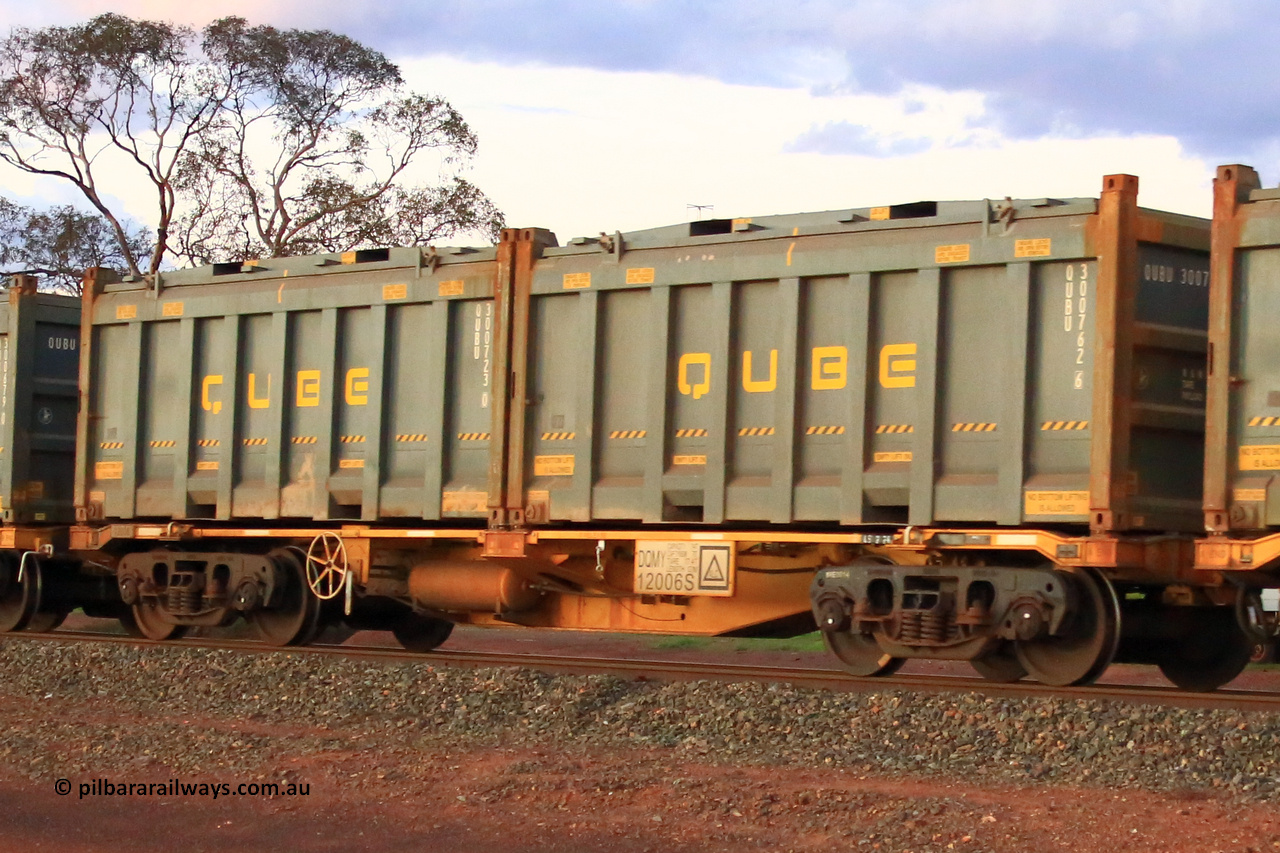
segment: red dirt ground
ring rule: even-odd
[[[662,751],[500,748],[419,749],[394,740],[394,732],[339,749],[290,755],[287,744],[315,732],[306,724],[267,727],[285,752],[265,758],[260,774],[310,785],[308,797],[249,798],[162,796],[99,797],[57,796],[49,783],[34,782],[0,750],[0,851],[55,851],[65,853],[110,850],[240,853],[245,850],[372,851],[611,851],[793,850],[962,851],[1280,851],[1280,815],[1272,804],[1241,804],[1202,790],[1163,795],[1131,791],[1113,792],[1039,784],[1022,788],[978,785],[961,778],[924,781],[830,769],[725,765],[714,758],[694,761]],[[458,648],[503,648],[540,653],[639,654],[655,657],[707,656],[706,649],[653,649],[651,645],[611,636],[460,630],[448,645]],[[106,708],[53,700],[48,710],[62,720],[101,724]],[[735,653],[721,649],[716,653],[743,662],[808,663],[808,652]],[[194,727],[244,731],[245,721],[215,718],[188,722]],[[170,769],[156,765],[128,771],[148,782],[171,778]],[[0,704],[11,720],[31,712],[9,701]],[[146,725],[146,720],[123,718],[119,726]],[[1276,672],[1253,676],[1275,684]],[[358,639],[382,644],[385,638],[367,635]],[[1132,681],[1132,671],[1121,671],[1119,680]]]
[[[960,780],[924,783],[830,771],[670,763],[663,753],[561,753],[498,750],[421,753],[390,765],[372,750],[294,761],[287,774],[311,786],[308,798],[240,799],[110,797],[78,799],[75,791],[67,798],[6,772],[0,775],[0,850],[66,853],[126,849],[140,853],[230,853],[248,850],[367,851],[595,851],[681,851],[759,849],[807,851],[842,849],[938,851],[1259,851],[1280,849],[1280,817],[1270,805],[1234,806],[1220,799],[1046,787],[1021,789],[972,786]],[[168,778],[159,772],[144,774],[149,779]]]

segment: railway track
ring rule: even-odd
[[[252,641],[205,638],[159,641],[88,631],[59,631],[47,633],[22,632],[0,635],[0,640],[31,642],[95,642],[140,647],[219,649],[253,654],[332,655],[358,660],[472,667],[518,667],[551,673],[577,675],[606,674],[643,681],[706,681],[771,683],[848,693],[858,693],[896,689],[930,693],[977,692],[992,696],[1123,701],[1191,708],[1280,711],[1280,692],[1223,688],[1213,693],[1190,693],[1170,687],[1105,683],[1073,688],[1053,688],[1033,682],[994,683],[975,676],[934,674],[860,678],[829,669],[663,660],[659,658],[613,658],[455,650],[414,653],[397,647],[321,644],[285,648]]]

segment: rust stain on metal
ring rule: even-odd
[[[1230,527],[1228,496],[1232,464],[1230,423],[1232,326],[1235,297],[1237,255],[1236,250],[1247,208],[1242,202],[1247,201],[1249,192],[1262,186],[1257,172],[1246,166],[1229,165],[1219,167],[1214,182],[1214,203],[1211,236],[1211,281],[1209,297],[1208,372],[1206,387],[1206,418],[1203,510],[1206,530],[1215,533],[1226,532]]]
[[[1116,515],[1125,504],[1124,484],[1115,482],[1111,472],[1128,467],[1133,401],[1132,391],[1133,349],[1131,340],[1119,341],[1116,336],[1129,333],[1133,326],[1136,302],[1138,267],[1136,234],[1138,179],[1130,174],[1106,175],[1096,217],[1091,220],[1093,245],[1097,260],[1097,275],[1094,285],[1094,357],[1090,467],[1090,495],[1091,527],[1097,532],[1109,531],[1126,523]]]

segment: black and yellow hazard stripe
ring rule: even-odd
[[[269,443],[269,439],[265,438],[245,438],[242,443],[246,446],[264,446]]]
[[[1262,426],[1267,427],[1280,424],[1280,417],[1270,416],[1255,416],[1248,421],[1248,426],[1253,427]]]
[[[100,448],[106,450],[122,449],[124,446],[124,442],[104,442],[100,444]]]
[[[914,426],[909,424],[888,424],[886,425],[878,425],[876,429],[876,434],[889,434],[914,433]]]
[[[986,432],[995,431],[997,427],[996,423],[957,422],[952,424],[951,432]]]
[[[150,448],[171,448],[176,447],[176,440],[154,440],[149,442]]]
[[[545,432],[541,434],[541,440],[548,441],[573,440],[576,436],[576,432]]]
[[[291,439],[293,444],[315,444],[319,441],[317,436],[296,436]]]
[[[1047,421],[1042,423],[1041,430],[1046,431],[1079,430],[1088,429],[1089,421]]]
[[[770,436],[775,434],[775,429],[772,427],[745,427],[738,430],[739,437],[746,436]]]
[[[647,434],[647,430],[617,430],[609,432],[609,439],[634,439],[645,438]]]
[[[806,430],[806,435],[841,435],[845,433],[845,426],[809,426]]]
[[[216,447],[220,446],[220,439],[199,439],[196,444],[201,447]]]
[[[484,432],[469,432],[467,433],[458,433],[457,436],[460,441],[487,441],[490,437],[490,433]]]
[[[675,435],[677,438],[698,437],[706,437],[709,432],[705,429],[677,429]]]
[[[364,443],[367,438],[363,435],[344,435],[340,437],[340,443]]]
[[[396,439],[397,442],[423,442],[428,441],[428,434],[397,434]]]

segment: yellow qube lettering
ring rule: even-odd
[[[222,407],[221,402],[216,400],[212,400],[210,396],[210,391],[213,386],[223,384],[223,375],[207,375],[202,379],[201,390],[201,403],[203,409],[214,414],[219,413]]]
[[[320,403],[320,390],[321,370],[302,370],[297,372],[297,384],[296,407],[318,407]]]
[[[711,357],[710,353],[686,353],[681,356],[678,367],[678,389],[682,395],[692,395],[695,400],[708,393],[711,387],[710,378]],[[689,368],[696,365],[702,367],[702,376],[701,381],[691,384],[689,377]]]
[[[917,354],[917,345],[912,343],[886,345],[880,350],[879,371],[879,381],[884,388],[904,388],[915,387],[916,381],[914,374],[916,367],[915,359],[896,358],[898,356],[913,355]]]
[[[768,378],[764,380],[754,380],[752,373],[752,352],[748,350],[743,352],[743,387],[748,392],[755,393],[770,392],[776,389],[777,381],[777,375],[778,353],[776,349],[770,351],[770,365]]]
[[[251,408],[258,409],[269,408],[270,400],[271,374],[267,374],[267,383],[266,396],[261,398],[256,397],[256,376],[253,372],[248,375],[248,404]]]
[[[368,405],[368,382],[369,370],[365,368],[352,368],[346,373],[345,392],[345,399],[347,404],[353,406]]]
[[[848,356],[847,348],[842,346],[813,347],[812,353],[811,386],[813,390],[837,390],[845,388],[847,384]]]

